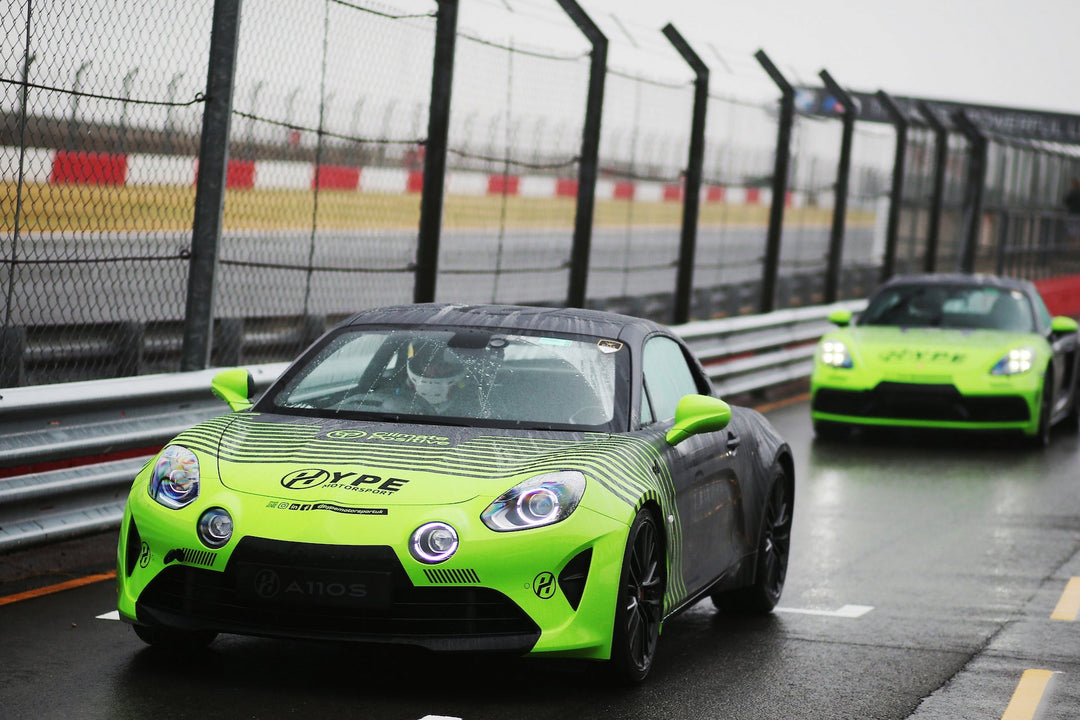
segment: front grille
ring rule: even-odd
[[[860,417],[936,421],[973,422],[1025,422],[1031,420],[1028,405],[1022,397],[1013,395],[964,396],[952,384],[929,384],[881,382],[871,391],[852,391],[824,388],[817,390],[813,399],[812,409],[817,412]]]
[[[462,586],[419,587],[412,584],[392,549],[385,546],[349,546],[283,542],[260,538],[243,538],[222,573],[177,564],[166,568],[150,583],[138,601],[139,618],[238,633],[303,637],[333,637],[386,642],[409,642],[437,649],[461,649],[459,644],[437,642],[438,638],[470,639],[469,648],[502,647],[501,639],[526,651],[539,638],[539,628],[510,598],[490,588]],[[306,598],[296,602],[268,602],[251,591],[252,568],[277,570],[283,578],[300,573],[364,573],[390,583],[385,601],[370,607],[343,602],[340,597]]]

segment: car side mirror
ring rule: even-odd
[[[850,324],[852,317],[852,312],[847,309],[836,309],[829,313],[827,317],[828,321],[840,327],[844,327]]]
[[[688,395],[681,398],[676,407],[674,426],[666,433],[666,441],[672,445],[676,445],[692,435],[720,430],[727,426],[731,418],[731,410],[729,405],[718,398],[702,395]]]
[[[243,368],[234,368],[219,372],[213,377],[211,387],[213,394],[226,402],[233,411],[248,410],[253,404],[251,400],[254,394],[254,380],[250,372]]]
[[[1076,332],[1080,326],[1077,321],[1072,318],[1065,316],[1056,316],[1052,318],[1051,331],[1054,334],[1066,334]]]

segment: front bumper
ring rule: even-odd
[[[811,379],[811,420],[870,426],[896,426],[970,430],[1011,430],[1034,436],[1038,431],[1041,394],[1041,379],[1029,378],[963,384],[952,382],[907,382],[883,381],[864,384],[843,376],[840,371],[816,370]]]
[[[623,524],[581,507],[570,518],[549,527],[509,533],[492,533],[478,519],[481,509],[469,506],[393,508],[389,516],[368,519],[327,513],[290,513],[264,501],[227,493],[178,511],[161,509],[145,493],[134,490],[125,513],[117,554],[118,606],[122,619],[135,624],[272,637],[326,639],[413,645],[439,651],[500,651],[601,659],[609,657],[618,575],[628,528]],[[462,542],[454,557],[439,565],[422,565],[406,551],[409,532],[435,517],[451,523],[458,531]],[[227,506],[236,521],[237,535],[223,550],[211,551],[201,545],[195,533],[197,516],[211,505]],[[240,535],[244,526],[262,529],[261,534]],[[347,537],[357,544],[340,544]]]

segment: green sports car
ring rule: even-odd
[[[835,310],[828,319],[840,327],[820,339],[811,378],[811,414],[816,434],[826,437],[840,435],[855,426],[898,426],[945,429],[1019,431],[1037,445],[1049,444],[1051,425],[1061,422],[1075,432],[1080,424],[1080,401],[1077,397],[1078,323],[1069,317],[1051,317],[1036,288],[1030,282],[987,275],[942,274],[897,276],[880,287],[857,318],[846,310]]]
[[[319,339],[256,400],[246,369],[222,370],[212,385],[233,411],[181,433],[138,473],[128,497],[117,553],[120,616],[150,645],[191,650],[207,644],[219,633],[416,645],[437,651],[499,651],[602,661],[618,677],[639,682],[649,672],[663,621],[707,596],[724,609],[769,613],[781,594],[787,567],[795,485],[791,450],[762,415],[715,398],[708,376],[681,340],[665,327],[645,320],[588,310],[428,304],[364,310]]]

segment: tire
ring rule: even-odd
[[[1080,397],[1075,393],[1080,392],[1080,386],[1074,392],[1071,409],[1061,422],[1062,427],[1066,430],[1073,433],[1080,432]]]
[[[779,467],[774,469],[772,482],[764,513],[756,557],[754,584],[731,591],[713,593],[711,597],[715,607],[721,610],[745,614],[769,614],[780,600],[786,576],[790,550],[794,489],[785,471]]]
[[[200,651],[206,648],[217,636],[216,632],[206,630],[200,631],[188,631],[157,626],[137,625],[132,625],[135,633],[142,641],[155,648],[176,653],[191,653]]]
[[[606,667],[616,681],[629,684],[641,683],[651,669],[660,632],[666,583],[666,565],[664,549],[657,521],[646,508],[638,512],[629,532],[620,577],[612,638],[611,657]]]
[[[1051,437],[1050,406],[1050,399],[1045,384],[1042,390],[1042,397],[1039,414],[1039,422],[1038,429],[1035,435],[1030,438],[1031,445],[1037,449],[1042,449],[1046,448],[1050,445]]]

